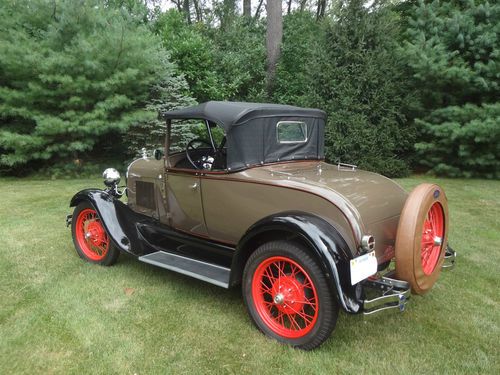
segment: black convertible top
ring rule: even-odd
[[[310,109],[286,105],[263,103],[231,102],[223,101],[210,101],[198,105],[177,110],[169,111],[163,114],[165,119],[204,119],[215,123],[221,126],[228,132],[234,126],[240,125],[247,122],[252,119],[266,117],[281,117],[286,116],[316,118],[326,119],[326,113],[318,109]]]
[[[163,117],[168,120],[196,119],[207,120],[220,126],[225,130],[227,140],[226,144],[227,152],[227,171],[241,170],[252,166],[275,162],[293,160],[319,160],[324,158],[324,130],[326,119],[326,113],[317,109],[309,109],[286,105],[259,103],[231,102],[210,101],[196,106],[166,112]],[[280,122],[297,122],[303,124],[306,134],[305,141],[294,141],[283,142],[278,139],[278,126]]]

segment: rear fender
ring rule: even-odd
[[[239,243],[232,261],[231,284],[236,284],[241,280],[242,270],[246,261],[255,248],[255,240],[266,233],[279,232],[286,232],[298,237],[308,245],[309,250],[313,252],[322,270],[325,274],[337,296],[339,302],[345,311],[351,313],[358,313],[361,309],[361,302],[356,293],[356,288],[350,284],[350,261],[353,257],[351,250],[344,239],[336,228],[321,218],[310,214],[299,212],[285,212],[264,218],[252,226],[242,238]]]

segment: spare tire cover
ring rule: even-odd
[[[446,196],[442,188],[437,185],[425,183],[418,186],[413,190],[407,199],[399,220],[395,246],[396,266],[396,277],[410,283],[413,294],[423,294],[429,291],[437,280],[440,274],[447,243],[448,223],[448,208]]]

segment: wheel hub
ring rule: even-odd
[[[443,241],[444,228],[443,211],[439,203],[434,203],[431,207],[424,222],[424,226],[422,234],[421,247],[421,262],[423,271],[426,275],[430,275],[433,271],[438,261]]]
[[[105,233],[105,232],[101,224],[95,221],[90,221],[87,226],[87,230],[85,234],[85,238],[90,241],[93,245],[98,246],[100,246],[106,242]]]
[[[437,246],[441,245],[442,243],[442,238],[437,236],[435,236],[434,239],[434,245]]]
[[[284,303],[284,298],[283,294],[279,293],[277,294],[276,294],[273,300],[276,305],[280,305]]]
[[[294,276],[282,276],[280,279],[275,281],[272,287],[273,302],[279,310],[287,314],[292,314],[303,309],[305,298],[304,287]]]

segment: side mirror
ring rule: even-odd
[[[156,149],[153,151],[153,155],[156,160],[161,160],[163,158],[164,154],[163,150],[161,149]]]

